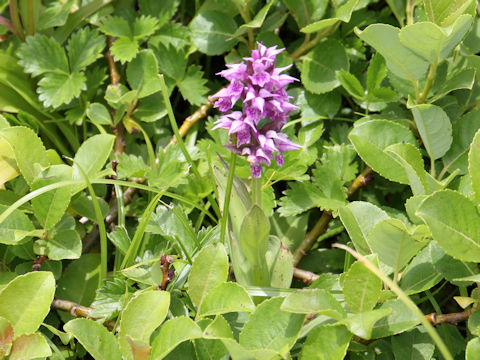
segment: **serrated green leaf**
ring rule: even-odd
[[[120,17],[115,16],[111,16],[104,19],[100,25],[99,28],[101,31],[108,35],[121,38],[122,37],[132,37],[133,33],[128,22],[124,19]]]
[[[203,72],[199,66],[193,65],[189,66],[184,78],[180,81],[177,85],[183,97],[193,105],[200,105],[205,103],[207,99],[206,95],[209,90],[206,86],[207,80],[203,76]]]
[[[439,25],[444,26],[449,26],[461,15],[466,11],[473,1],[471,0],[423,0],[425,12],[429,20]]]
[[[64,25],[67,19],[71,9],[75,3],[75,0],[69,0],[64,3],[53,3],[42,11],[36,24],[36,30],[44,30],[49,28],[56,27]]]
[[[242,25],[237,29],[233,35],[233,37],[237,37],[242,35],[248,31],[248,29],[258,28],[261,27],[265,20],[267,14],[274,2],[275,1],[270,1],[260,10],[256,13],[255,17],[249,22]]]
[[[139,45],[137,40],[130,38],[125,37],[121,37],[116,40],[111,47],[110,50],[116,60],[120,61],[122,64],[131,61],[135,57],[139,50]]]
[[[105,46],[105,37],[96,30],[84,28],[72,35],[68,43],[67,48],[70,64],[71,73],[81,71],[97,59],[102,56],[102,52]]]
[[[72,334],[82,345],[95,360],[101,360],[120,359],[121,355],[118,344],[114,335],[107,330],[103,325],[90,319],[74,319],[64,325],[64,330],[68,333]]]
[[[179,0],[167,0],[159,2],[146,0],[140,0],[138,3],[141,12],[147,15],[153,16],[158,19],[158,25],[161,26],[165,24],[170,24],[166,22],[173,17],[179,5]]]
[[[233,35],[237,29],[237,25],[233,18],[223,13],[215,11],[199,12],[192,21],[189,26],[192,33],[192,42],[200,51],[208,55],[219,55],[231,49],[238,41],[237,39],[233,39]]]
[[[118,276],[104,279],[100,288],[96,289],[96,294],[90,300],[93,309],[90,314],[91,316],[106,319],[116,316],[120,310],[124,307],[129,295],[129,291],[123,278]]]
[[[141,50],[136,56],[128,65],[126,72],[128,82],[131,88],[138,91],[138,98],[142,98],[150,95],[156,92],[160,91],[160,87],[158,77],[158,63],[152,50]]]
[[[352,96],[356,98],[361,100],[365,98],[365,91],[362,85],[356,76],[344,70],[341,70],[336,73],[337,78],[348,93]]]
[[[151,35],[155,32],[158,27],[158,20],[154,17],[143,15],[137,18],[136,17],[133,27],[133,35],[134,39],[142,39]]]
[[[349,69],[349,61],[344,46],[336,40],[331,39],[321,43],[308,53],[304,57],[301,73],[301,78],[305,88],[313,93],[318,94],[328,92],[339,86],[340,82],[335,75],[337,71]]]
[[[321,0],[284,0],[282,1],[289,10],[293,17],[297,23],[299,28],[302,28],[320,19],[324,16],[326,11],[328,7],[328,2]]]
[[[11,360],[27,360],[40,358],[45,357],[52,355],[50,347],[42,334],[38,333],[32,334],[25,334],[20,336],[13,342],[12,347],[9,358]]]
[[[73,99],[78,97],[83,90],[86,90],[86,79],[84,74],[79,72],[75,72],[70,74],[64,73],[47,73],[40,81],[38,84],[39,101],[40,99],[46,107],[51,106],[55,108],[61,105],[70,103]]]
[[[464,261],[480,262],[480,216],[476,207],[470,200],[457,192],[450,190],[443,190],[435,193],[423,201],[416,213],[429,226],[434,238],[445,252],[455,258]]]
[[[198,315],[202,317],[206,316],[215,315],[233,312],[251,312],[255,310],[255,307],[250,297],[244,288],[239,284],[231,282],[227,282],[218,285],[207,293],[199,309]]]
[[[35,76],[45,73],[53,72],[67,74],[69,73],[69,68],[67,58],[63,49],[57,41],[44,35],[37,34],[34,36],[29,36],[21,46],[17,54],[20,59],[19,64],[25,68],[25,72],[30,73]]]
[[[308,360],[312,359],[319,360],[340,360],[344,359],[349,344],[352,337],[352,335],[344,325],[322,325],[311,331],[306,340],[299,358],[302,360]]]

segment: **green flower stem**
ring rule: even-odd
[[[223,245],[225,242],[226,233],[228,221],[229,208],[231,197],[231,193],[232,189],[235,170],[236,160],[236,155],[232,152],[231,156],[229,168],[229,172],[227,180],[224,202],[223,210],[223,214],[221,220],[221,225],[220,241]]]
[[[9,5],[10,15],[12,23],[13,26],[15,30],[15,34],[24,42],[25,38],[22,26],[20,20],[18,6],[18,0],[10,0]]]
[[[27,6],[28,22],[28,35],[32,35],[33,36],[35,32],[35,28],[34,9],[34,0],[28,0]]]
[[[426,82],[424,88],[422,92],[418,97],[417,100],[417,104],[424,104],[428,96],[428,94],[432,87],[435,79],[437,67],[438,65],[436,60],[435,62],[430,65],[429,73],[428,73]]]
[[[261,209],[262,207],[262,188],[261,179],[259,178],[252,178],[251,183],[251,191],[252,197],[254,204],[257,204]]]
[[[177,140],[177,142],[183,154],[191,166],[192,171],[199,182],[202,183],[202,178],[200,174],[196,165],[190,155],[180,134],[175,118],[169,97],[167,88],[164,79],[163,75],[159,75],[162,93],[165,104],[167,108],[167,111],[171,126]],[[220,218],[221,214],[218,205],[210,193],[207,197],[213,209],[218,217]]]
[[[407,0],[406,3],[405,14],[406,12],[406,24],[409,25],[413,24],[414,22],[414,16],[415,0]]]
[[[342,249],[348,252],[364,265],[369,270],[373,273],[385,283],[398,297],[409,309],[413,313],[414,313],[420,322],[425,328],[428,333],[437,346],[440,352],[446,360],[453,360],[453,357],[443,341],[429,321],[428,321],[423,313],[398,285],[387,276],[381,272],[381,270],[376,267],[360,254],[354,250],[342,244],[334,244],[331,246]]]

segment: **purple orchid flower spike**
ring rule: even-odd
[[[227,65],[227,69],[217,73],[231,82],[228,86],[220,90],[214,95],[217,99],[214,105],[220,111],[225,114],[216,121],[214,129],[222,128],[229,130],[230,142],[229,148],[235,153],[246,157],[250,164],[252,177],[261,177],[262,163],[269,165],[274,157],[278,166],[282,166],[284,162],[282,152],[301,149],[301,147],[288,139],[286,134],[281,133],[281,129],[285,125],[290,113],[298,107],[290,102],[290,97],[285,90],[285,86],[299,79],[281,73],[291,67],[275,68],[276,56],[284,50],[276,47],[267,47],[258,42],[258,48],[252,51],[251,57],[245,57],[241,63]],[[239,100],[242,104],[242,111],[232,111],[233,107]],[[266,120],[261,127],[260,122],[266,119]]]

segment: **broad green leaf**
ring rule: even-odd
[[[374,324],[381,319],[391,314],[391,309],[377,309],[354,314],[348,314],[348,317],[342,320],[341,323],[347,327],[353,334],[364,339],[371,339]]]
[[[374,274],[364,266],[361,262],[358,261],[353,264],[345,275],[343,290],[345,302],[350,311],[356,313],[361,313],[367,311],[372,310],[379,300],[383,285],[381,280]],[[378,266],[378,261],[376,255],[370,255],[374,257],[373,262],[377,268]]]
[[[44,35],[36,34],[36,35],[27,37],[25,42],[21,45],[17,54],[20,59],[19,64],[24,67],[26,73],[31,73],[34,77],[44,73],[70,74],[69,67],[67,58],[65,52],[61,46],[60,43]]]
[[[13,343],[10,355],[8,360],[25,360],[34,359],[51,356],[52,352],[44,336],[39,333],[35,333],[33,334],[26,334],[22,335],[16,339]]]
[[[355,8],[359,2],[359,0],[349,0],[341,6],[336,9],[335,15],[331,18],[318,21],[308,25],[299,30],[305,33],[311,33],[320,31],[324,30],[329,27],[331,27],[335,25],[341,21],[347,23],[350,21],[351,15]]]
[[[391,268],[395,275],[399,273],[408,263],[426,244],[415,239],[413,233],[409,232],[405,224],[400,219],[386,219],[377,223],[370,232],[367,239],[369,245],[373,253],[377,254],[380,262]]]
[[[138,91],[138,97],[141,98],[145,97],[154,93],[160,91],[160,87],[158,77],[158,63],[152,50],[142,50],[137,55],[128,65],[126,72],[128,82],[131,88]]]
[[[286,247],[293,252],[304,238],[307,231],[308,216],[300,216],[284,217],[280,217],[278,213],[274,213],[270,218],[271,234],[277,236],[280,240]]]
[[[441,26],[449,26],[461,15],[466,11],[473,1],[471,0],[423,0],[425,12],[429,20]]]
[[[188,293],[193,303],[199,308],[209,291],[227,280],[228,272],[228,259],[223,245],[218,244],[216,245],[209,245],[205,247],[199,252],[192,265],[188,279]]]
[[[352,96],[362,101],[365,97],[365,91],[362,85],[356,76],[344,70],[340,70],[340,71],[336,73],[337,78],[348,93]]]
[[[223,316],[220,315],[215,317],[215,319],[208,324],[203,331],[203,337],[207,338],[226,339],[233,339],[233,334],[230,326]]]
[[[261,208],[255,204],[249,211],[243,220],[241,226],[238,240],[242,251],[250,263],[258,267],[266,265],[265,259],[265,255],[268,245],[268,237],[270,230],[270,225],[268,219]]]
[[[74,0],[70,0],[63,3],[52,3],[42,11],[36,24],[36,30],[43,30],[54,27],[63,26],[67,19],[71,9],[75,2]]]
[[[398,143],[390,146],[385,149],[385,152],[390,155],[401,164],[404,168],[409,181],[410,186],[414,195],[421,195],[425,194],[428,188],[427,185],[426,174],[423,159],[419,149],[411,144],[405,143]]]
[[[154,51],[155,56],[158,62],[158,66],[161,73],[171,78],[178,84],[185,76],[186,69],[187,65],[188,57],[185,50],[180,47],[176,47],[172,45],[164,45],[163,43],[153,44],[150,40],[149,44],[150,48]]]
[[[336,40],[331,39],[323,42],[318,45],[311,51],[303,57],[303,63],[301,73],[302,82],[307,90],[313,93],[318,94],[328,92],[339,86],[341,82],[336,78],[336,73],[341,70],[349,70],[349,61],[344,46]]]
[[[366,42],[385,58],[389,70],[401,79],[408,80],[412,83],[421,78],[426,74],[429,63],[414,53],[409,49],[402,45],[399,38],[400,29],[386,24],[372,24],[362,31],[356,29],[356,32],[360,39]]]
[[[158,27],[158,21],[155,17],[142,15],[142,16],[135,18],[135,21],[133,25],[133,37],[136,39],[143,39],[151,35],[155,32]]]
[[[0,225],[0,243],[11,245],[16,245],[21,244],[24,238],[30,236],[34,234],[29,235],[32,231],[36,231],[34,227],[28,216],[19,210],[15,209]],[[3,213],[8,207],[0,204],[0,211]]]
[[[223,13],[215,11],[205,11],[197,14],[191,22],[189,26],[192,33],[192,41],[199,51],[208,55],[219,55],[231,49],[236,44],[238,40],[233,38],[237,25],[233,18]]]
[[[97,59],[102,56],[102,52],[105,46],[105,37],[96,30],[87,28],[83,28],[72,35],[68,43],[67,48],[70,65],[70,69],[72,73],[78,72],[83,70]]]
[[[472,183],[472,186],[475,192],[476,198],[480,203],[480,131],[477,131],[472,142],[468,157],[469,171]]]
[[[123,64],[130,61],[135,57],[139,50],[139,44],[137,40],[131,38],[123,37],[119,37],[114,43],[111,47],[110,50],[116,60],[120,61]]]
[[[371,253],[367,240],[367,237],[369,233],[378,222],[389,218],[386,212],[371,203],[360,201],[355,201],[339,209],[340,218],[352,241],[357,251],[364,255]]]
[[[93,317],[105,319],[114,317],[117,314],[124,308],[130,295],[130,289],[126,285],[125,280],[119,275],[103,279],[101,286],[96,291],[93,302],[90,301],[93,309],[89,314]]]
[[[270,235],[268,238],[268,248],[265,256],[270,275],[270,287],[277,288],[289,288],[291,284],[293,276],[293,259],[292,254],[288,248],[274,235]]]
[[[431,243],[430,245],[421,250],[413,259],[409,265],[406,268],[402,275],[401,284],[401,288],[409,295],[425,291],[431,288],[441,281],[443,277],[442,274],[437,271],[432,262],[430,251]]]
[[[434,238],[446,253],[455,258],[464,261],[480,262],[480,216],[476,207],[470,200],[457,192],[450,190],[443,190],[435,193],[423,201],[416,214],[423,219],[430,229]]]
[[[110,332],[101,324],[90,319],[74,319],[64,325],[64,330],[75,337],[95,360],[101,360],[120,359],[121,355],[117,341],[114,335]]]
[[[227,349],[231,357],[235,360],[273,360],[279,358],[279,354],[275,351],[267,349],[249,349],[239,344],[233,339],[222,339],[222,342]]]
[[[299,28],[303,28],[308,25],[324,17],[326,11],[328,7],[328,2],[321,0],[283,0],[283,2],[290,12],[297,23]]]
[[[110,114],[106,107],[102,104],[98,103],[91,103],[87,109],[86,116],[93,122],[100,125],[108,125],[112,124],[112,119]]]
[[[233,37],[237,37],[242,35],[248,31],[248,29],[252,29],[261,27],[265,20],[265,18],[274,1],[270,1],[259,11],[258,11],[253,19],[249,22],[242,25],[237,29],[233,35]]]
[[[70,204],[70,208],[78,215],[89,219],[93,221],[97,221],[95,210],[93,203],[92,197],[81,193],[76,195]],[[109,211],[109,207],[103,198],[97,196],[97,201],[98,201],[102,217],[105,218]]]
[[[437,159],[443,156],[449,149],[452,143],[452,126],[447,114],[440,107],[429,104],[424,104],[413,107],[412,110],[413,116],[424,145],[427,152],[432,159]]]
[[[255,308],[255,307],[250,297],[244,288],[239,284],[232,282],[226,282],[219,285],[209,291],[205,297],[198,311],[198,316],[207,316],[233,312],[252,312]]]
[[[151,358],[154,359],[161,359],[164,357],[178,345],[183,342],[189,340],[197,339],[202,337],[202,329],[189,318],[182,316],[179,317],[176,317],[167,321],[161,326],[160,330],[152,343]]]
[[[75,98],[79,97],[80,93],[87,88],[85,74],[78,72],[74,72],[70,74],[60,73],[53,73],[53,72],[45,75],[38,84],[39,99],[42,101],[45,107],[51,106],[55,108],[63,104],[68,104]]]
[[[141,0],[137,3],[142,13],[148,15],[157,17],[159,20],[159,27],[166,23],[175,14],[177,9],[179,5],[179,0],[168,0],[160,2],[154,2],[147,0]]]
[[[128,303],[122,313],[120,324],[119,337],[120,348],[124,356],[128,359],[133,359],[131,347],[127,340],[127,336],[138,341],[148,344],[150,340],[150,337],[154,330],[162,324],[167,314],[170,303],[170,295],[168,292],[151,290],[140,294],[132,298]]]
[[[15,158],[15,154],[12,148],[7,140],[0,136],[0,188],[4,188],[4,184],[8,181],[14,178],[20,174],[20,171],[17,166]]]
[[[395,358],[399,360],[430,360],[434,354],[435,346],[429,335],[424,328],[419,327],[396,336],[392,337],[392,349],[395,354]]]
[[[473,335],[479,336],[480,334],[480,312],[473,312],[469,318],[467,323],[469,331]]]
[[[187,183],[186,176],[189,170],[189,165],[184,159],[179,147],[169,146],[167,150],[157,155],[160,163],[153,169],[145,173],[150,185],[160,188],[166,188],[178,186],[178,185]]]
[[[304,321],[306,315],[285,312],[280,309],[284,299],[280,297],[276,297],[265,301],[259,305],[246,322],[239,336],[239,344],[248,349],[263,349],[272,350],[284,354],[289,351],[296,341]]]
[[[65,345],[69,344],[70,342],[73,338],[73,336],[62,331],[51,325],[44,323],[42,323],[42,326],[49,330],[51,332],[55,335],[59,337],[62,343]]]
[[[294,313],[307,314],[318,314],[325,315],[337,320],[341,320],[346,316],[346,312],[335,297],[325,290],[321,289],[302,289],[287,296],[281,306],[280,310]]]
[[[12,326],[9,321],[5,318],[4,317],[0,317],[0,358],[1,358],[5,357],[10,350],[14,335],[14,330]]]
[[[480,338],[476,337],[471,340],[467,343],[466,352],[466,360],[479,360],[480,358]]]
[[[32,199],[32,206],[36,217],[44,229],[50,229],[62,218],[70,202],[71,192],[71,186],[67,186],[52,190]],[[52,165],[40,173],[33,181],[31,185],[32,191],[48,185],[63,181],[72,179],[72,167],[65,165]]]
[[[367,90],[369,94],[374,92],[375,90],[379,88],[383,80],[387,76],[387,72],[385,60],[381,55],[382,54],[377,53],[371,58],[367,74]]]
[[[0,130],[0,137],[6,140],[10,145],[15,155],[16,162],[19,169],[26,181],[30,184],[40,172],[42,170],[49,165],[47,154],[44,146],[41,140],[30,128],[22,127],[10,127]]]
[[[360,157],[376,172],[390,180],[405,184],[409,183],[408,177],[402,165],[396,161],[394,157],[384,151],[388,146],[399,143],[409,143],[415,145],[416,140],[410,130],[394,122],[383,120],[370,120],[362,123],[354,127],[350,133],[349,138]]]
[[[97,174],[102,168],[109,157],[112,149],[115,138],[113,135],[105,134],[98,134],[84,141],[76,153],[74,160],[72,178],[74,180],[84,180],[82,173],[79,169],[80,166],[82,169],[90,179],[94,179]],[[84,187],[80,185],[78,188],[74,188],[73,193],[77,192]]]
[[[472,17],[468,15],[464,15],[459,17],[453,26],[448,29],[444,29],[433,23],[429,22],[419,22],[405,27],[400,30],[399,37],[401,44],[406,47],[425,60],[432,64],[438,64],[448,57],[452,51],[460,42],[470,28],[472,23]]]
[[[82,242],[80,237],[77,231],[73,230],[65,230],[55,234],[52,238],[47,241],[46,250],[46,254],[50,260],[54,260],[73,259],[77,259],[81,256],[82,248]]]
[[[453,132],[452,130],[453,141],[449,151],[442,157],[443,164],[450,173],[457,169],[461,170],[459,174],[463,174],[467,173],[468,163],[468,153],[475,134],[480,127],[480,110],[475,110],[467,113],[453,123]]]
[[[471,90],[475,82],[475,76],[477,71],[472,68],[467,68],[449,74],[448,78],[442,86],[436,93],[429,101],[434,102],[443,97],[454,90],[465,89]]]
[[[204,75],[199,66],[195,65],[190,65],[185,76],[177,85],[183,97],[192,104],[199,106],[205,103],[207,99],[206,96],[209,90],[206,86],[207,80],[202,76]]]
[[[352,337],[352,335],[344,325],[322,325],[311,331],[306,340],[302,348],[302,351],[299,358],[302,360],[340,360],[344,359],[349,344]]]
[[[388,300],[379,306],[378,309],[391,309],[392,313],[388,316],[379,320],[374,326],[372,334],[372,338],[381,338],[397,334],[414,327],[418,325],[419,321],[416,315],[412,313],[406,305],[401,301],[397,299],[393,300]]]
[[[40,326],[44,319],[50,311],[50,305],[53,299],[55,288],[55,281],[52,273],[48,272],[39,271],[37,272],[31,272],[17,277],[13,280],[4,288],[0,291],[0,316],[8,320],[14,328],[14,337],[17,338],[22,335],[35,332]]]
[[[132,37],[133,35],[132,31],[128,22],[124,19],[120,17],[112,16],[104,19],[100,25],[99,28],[101,31],[108,35],[121,38],[122,37]]]

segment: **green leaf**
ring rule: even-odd
[[[419,293],[431,288],[441,281],[443,277],[434,266],[430,254],[430,245],[420,251],[406,268],[402,275],[401,283],[401,287],[405,292],[408,295]]]
[[[471,340],[467,343],[466,350],[466,360],[479,360],[480,358],[480,338],[476,337]]]
[[[32,205],[35,215],[44,229],[50,229],[62,218],[70,202],[71,190],[71,186],[67,186],[52,190],[32,199]],[[65,165],[52,165],[40,173],[34,180],[31,187],[32,191],[48,185],[67,180],[71,180],[72,176],[72,167]]]
[[[176,12],[179,5],[179,0],[168,0],[160,2],[154,2],[147,0],[141,0],[137,3],[142,13],[152,16],[155,16],[159,21],[159,27],[165,24],[168,25],[167,21],[173,17]]]
[[[416,140],[410,130],[394,122],[383,120],[370,120],[355,126],[348,136],[360,157],[376,172],[390,180],[405,184],[409,183],[408,177],[402,165],[396,161],[393,156],[384,151],[388,146],[399,143],[409,143],[415,145]]]
[[[158,63],[152,50],[142,50],[137,55],[128,65],[126,72],[128,82],[131,88],[138,91],[138,97],[141,98],[145,97],[154,93],[160,91],[160,87],[157,76],[158,74]]]
[[[471,178],[472,184],[473,189],[474,189],[477,201],[480,201],[480,131],[477,131],[472,142],[470,150],[468,155],[469,173]]]
[[[199,308],[210,290],[227,280],[228,272],[228,259],[223,245],[218,244],[216,245],[209,245],[205,247],[199,252],[192,265],[188,280],[188,293],[193,303]]]
[[[369,234],[367,240],[373,253],[378,254],[378,258],[380,262],[386,265],[393,270],[394,274],[398,274],[405,266],[427,243],[418,241],[414,238],[413,233],[410,233],[404,223],[398,219],[385,219],[376,224]]]
[[[64,3],[53,3],[42,11],[36,24],[36,30],[43,30],[54,27],[63,26],[67,19],[71,9],[75,3],[75,0],[70,0]]]
[[[177,84],[184,78],[186,70],[187,64],[187,55],[184,49],[180,47],[176,47],[170,44],[166,45],[160,42],[154,46],[150,40],[149,45],[153,50],[158,61],[158,65],[160,70],[163,74],[167,75],[173,79]]]
[[[132,31],[129,24],[125,19],[116,16],[112,16],[104,19],[100,25],[99,28],[101,31],[108,35],[121,38],[122,37],[132,37],[133,35]]]
[[[414,329],[396,336],[392,337],[392,349],[395,354],[395,358],[399,360],[417,359],[430,360],[434,354],[435,346],[429,335],[424,328],[416,328]]]
[[[215,317],[215,319],[208,324],[205,328],[203,332],[203,338],[228,339],[233,339],[233,334],[230,326],[223,316],[220,315]],[[196,323],[200,325],[201,327],[200,322]],[[206,320],[209,321],[211,320]]]
[[[2,317],[0,317],[0,357],[5,357],[8,353],[10,350],[14,335],[14,330],[12,326],[8,320]]]
[[[372,24],[362,31],[356,29],[357,35],[364,41],[372,47],[385,58],[387,66],[394,74],[402,79],[413,82],[425,76],[429,63],[414,53],[400,42],[399,37],[400,29],[386,24]]]
[[[95,360],[101,360],[120,359],[121,356],[117,342],[114,335],[110,332],[101,324],[89,319],[74,319],[64,325],[64,330],[75,337]]]
[[[197,315],[202,317],[233,312],[252,312],[255,308],[255,307],[250,297],[244,288],[239,284],[231,282],[227,282],[218,285],[209,291],[202,302]]]
[[[289,10],[292,16],[297,23],[299,28],[302,28],[320,19],[324,16],[326,11],[328,7],[328,2],[321,0],[284,0],[282,1]]]
[[[95,29],[83,28],[72,35],[68,43],[67,48],[71,72],[78,72],[84,70],[89,65],[102,56],[102,52],[105,46],[105,37],[96,30]]]
[[[91,103],[88,108],[86,114],[89,119],[93,122],[100,125],[108,125],[112,124],[112,119],[110,114],[106,107],[102,104],[98,103]]]
[[[352,96],[360,100],[365,99],[365,91],[362,85],[355,75],[343,70],[341,70],[335,74],[337,78],[348,93]]]
[[[81,167],[90,180],[95,178],[97,174],[102,168],[109,157],[112,149],[115,138],[115,136],[108,134],[99,134],[91,137],[82,143],[75,156],[74,160],[72,176],[72,180],[85,180],[79,168]],[[85,186],[80,185],[78,188],[74,188],[73,193],[74,193]]]
[[[324,289],[302,289],[287,296],[282,304],[280,309],[283,311],[302,314],[319,314],[327,316],[337,320],[341,320],[346,316],[346,312],[336,298]]]
[[[82,250],[82,242],[80,237],[76,230],[65,230],[55,234],[53,238],[49,239],[47,242],[47,255],[49,259],[54,260],[73,259],[77,259],[80,257]]]
[[[120,37],[114,42],[110,49],[111,52],[116,60],[121,62],[123,64],[130,61],[135,57],[139,50],[139,44],[137,40],[130,38],[124,37]]]
[[[16,339],[13,343],[11,351],[9,358],[11,360],[25,360],[34,359],[51,356],[52,354],[50,347],[42,334],[36,333],[32,334],[26,334],[22,335]]]
[[[53,299],[55,288],[55,282],[52,272],[47,272],[39,271],[37,272],[31,272],[17,277],[13,280],[4,288],[0,292],[0,316],[8,320],[14,328],[14,337],[17,338],[24,334],[33,333],[38,329],[50,310],[50,305]]]
[[[430,229],[434,238],[446,253],[455,258],[464,261],[480,262],[480,216],[476,207],[470,200],[457,192],[450,190],[443,190],[435,193],[423,201],[416,214],[423,219]]]
[[[379,300],[383,285],[381,280],[360,262],[356,261],[350,268],[345,275],[343,291],[346,304],[351,312],[360,313],[371,310],[373,309]],[[373,263],[378,267],[378,261],[376,255],[375,255]]]
[[[148,180],[150,185],[160,188],[166,188],[178,186],[178,185],[187,183],[186,176],[189,170],[189,165],[184,158],[180,148],[177,146],[170,146],[164,152],[156,154],[159,160],[159,164],[152,169],[146,172],[146,177]]]
[[[30,73],[34,76],[50,72],[67,74],[70,72],[67,59],[65,52],[59,43],[52,38],[48,38],[46,35],[35,34],[37,35],[27,37],[25,43],[22,44],[17,54],[20,59],[19,64],[25,68],[25,72]]]
[[[391,314],[388,316],[379,320],[374,326],[372,334],[372,338],[381,338],[397,334],[414,327],[419,323],[417,316],[409,310],[409,308],[400,300],[396,299],[394,300],[388,300],[379,306],[378,309],[391,309]]]
[[[250,316],[243,328],[239,337],[239,343],[247,349],[263,349],[272,350],[282,354],[288,353],[296,341],[304,321],[306,315],[285,312],[280,309],[284,299],[280,297],[276,297],[263,301]]]
[[[162,325],[158,334],[153,341],[152,345],[151,356],[152,359],[161,359],[164,357],[178,345],[183,342],[189,340],[197,339],[202,337],[202,329],[190,319],[184,316],[176,317],[167,321]]]
[[[104,279],[101,286],[96,291],[96,295],[90,301],[93,309],[90,313],[91,316],[99,318],[106,319],[116,316],[125,305],[125,303],[128,299],[129,295],[129,290],[123,278],[117,275],[117,276]]]
[[[459,169],[461,174],[467,173],[468,163],[468,152],[475,134],[480,127],[480,110],[475,110],[465,114],[459,119],[453,123],[453,141],[449,150],[442,159],[445,166],[451,174],[455,169]]]
[[[340,82],[335,75],[337,71],[349,69],[349,61],[345,49],[341,43],[336,40],[331,39],[321,43],[308,53],[304,57],[301,74],[302,82],[307,90],[313,93],[318,94],[328,92],[339,86]]]
[[[340,218],[348,233],[356,249],[363,255],[372,253],[367,241],[367,236],[376,224],[385,219],[389,218],[386,212],[371,203],[360,201],[355,201],[339,209]]]
[[[132,351],[127,340],[127,336],[133,339],[149,344],[151,335],[155,329],[161,325],[167,314],[170,303],[170,292],[150,290],[139,294],[131,299],[126,306],[122,313],[120,324],[119,337],[120,348],[124,356],[128,359],[133,359],[132,355]]]
[[[311,331],[306,340],[302,348],[302,351],[299,358],[302,360],[340,360],[344,359],[349,344],[352,337],[352,335],[345,326],[339,325],[322,325]]]
[[[205,103],[207,99],[206,95],[209,90],[205,85],[208,81],[202,76],[204,75],[199,66],[195,65],[188,66],[187,72],[185,76],[177,85],[183,97],[192,104],[199,106]]]
[[[449,56],[452,51],[460,42],[470,28],[472,23],[472,17],[468,15],[464,15],[459,17],[453,26],[446,31],[434,23],[428,22],[420,22],[406,26],[400,30],[399,37],[401,44],[406,47],[425,60],[432,64],[438,64]]]
[[[44,146],[41,140],[30,128],[22,127],[11,127],[0,130],[0,137],[6,140],[10,145],[14,153],[17,165],[28,184],[31,184],[34,179],[43,169],[49,165],[48,157]]]
[[[377,310],[366,311],[361,313],[355,314],[348,314],[348,317],[342,320],[341,323],[345,325],[353,334],[364,339],[371,339],[374,324],[381,319],[391,314],[391,309],[375,309]]]
[[[237,24],[233,18],[223,13],[215,11],[205,11],[197,14],[191,22],[189,26],[192,33],[192,41],[199,51],[208,55],[219,55],[233,48],[238,41],[239,40],[233,38],[235,32],[237,28]]]
[[[306,26],[299,30],[305,33],[311,33],[321,31],[329,27],[332,27],[341,21],[347,23],[350,21],[351,15],[355,8],[359,2],[359,0],[349,0],[337,9],[336,10],[334,17],[328,19],[324,19],[313,23]]]
[[[443,156],[449,149],[452,143],[452,126],[447,114],[440,107],[429,104],[424,104],[413,107],[412,110],[413,116],[424,145],[427,152],[432,159],[437,159]]]
[[[26,237],[33,235],[33,233],[30,235],[35,229],[33,225],[28,216],[19,210],[15,209],[0,225],[0,243],[11,245],[16,245],[20,244],[25,241],[27,241]],[[0,211],[3,213],[8,207],[0,204]]]
[[[48,73],[40,80],[38,90],[39,98],[43,103],[45,107],[51,106],[55,108],[61,105],[70,103],[73,99],[78,97],[82,91],[87,89],[86,84],[86,79],[84,74],[79,72],[75,72],[70,74],[60,73]]]
[[[473,1],[471,0],[423,0],[425,12],[429,20],[439,25],[444,26],[449,26],[461,15],[466,11]]]
[[[387,75],[385,59],[378,53],[371,58],[367,74],[367,90],[368,94],[372,93],[379,88],[383,80]]]
[[[233,35],[233,37],[237,37],[242,35],[248,31],[249,29],[260,28],[264,22],[267,14],[274,2],[275,1],[270,1],[259,11],[258,11],[253,19],[249,22],[242,25],[237,29]]]
[[[158,21],[155,17],[142,15],[142,16],[136,18],[133,27],[133,37],[136,39],[142,39],[151,35],[157,30],[158,26]]]
[[[289,249],[281,242],[279,238],[271,234],[268,238],[268,248],[265,256],[270,276],[270,287],[277,288],[289,288],[291,284],[293,276],[293,256]]]

